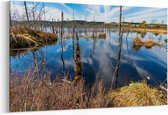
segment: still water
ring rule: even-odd
[[[53,79],[59,74],[68,73],[69,76],[74,77],[75,73],[74,72],[74,66],[79,63],[81,67],[81,74],[84,78],[87,84],[91,84],[95,81],[102,78],[106,87],[110,87],[111,83],[114,82],[112,87],[119,87],[123,86],[128,85],[132,82],[136,82],[148,78],[147,80],[148,84],[155,86],[159,85],[166,80],[167,74],[167,63],[166,44],[164,40],[167,38],[166,35],[161,34],[157,35],[148,32],[142,35],[142,34],[135,32],[123,33],[122,40],[123,42],[121,48],[121,57],[122,58],[118,59],[118,31],[111,31],[106,33],[106,39],[94,38],[87,38],[79,37],[78,42],[71,37],[67,39],[63,38],[62,42],[59,40],[54,44],[46,46],[40,48],[35,51],[29,51],[25,53],[19,54],[10,57],[11,61],[11,72],[18,72],[22,74],[26,71],[26,69],[33,66],[34,57],[38,57],[38,63],[42,65],[45,63],[46,65],[46,69],[45,71],[49,71],[51,75],[51,79]],[[153,39],[163,44],[163,47],[155,46],[149,49],[142,47],[136,51],[132,46],[132,42],[133,38],[138,37],[136,36],[142,37],[143,40],[148,39]],[[116,75],[114,77],[114,72],[118,61],[120,61],[118,70]],[[79,56],[76,57],[78,61],[75,61],[74,52],[79,53]],[[45,70],[41,69],[42,72]]]

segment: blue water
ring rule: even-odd
[[[121,54],[120,64],[118,72],[118,76],[115,76],[114,81],[114,86],[117,87],[128,85],[132,82],[136,82],[148,78],[147,82],[151,85],[157,86],[161,83],[166,80],[167,74],[167,63],[166,44],[164,41],[167,35],[158,34],[157,36],[152,33],[148,33],[144,36],[143,40],[148,39],[153,39],[163,44],[163,47],[155,46],[149,49],[142,47],[137,51],[134,50],[132,46],[132,40],[136,37],[141,35],[135,32],[131,32],[133,33],[129,33],[126,40],[127,33],[124,33],[122,38],[123,42]],[[118,32],[107,32],[106,35],[107,35],[106,39],[102,39],[96,38],[97,39],[88,38],[84,38],[80,37],[78,42],[79,46],[80,54],[80,58],[82,69],[82,75],[87,83],[91,84],[95,81],[99,79],[103,79],[105,86],[108,87],[110,86],[113,78],[114,70],[118,61],[117,57],[118,49]],[[74,75],[74,57],[73,59],[74,54],[73,45],[76,45],[77,41],[73,44],[73,38],[68,39],[64,39],[62,44],[63,48],[63,53],[60,41],[59,39],[54,45],[44,46],[33,52],[29,51],[23,54],[20,54],[16,56],[11,56],[11,72],[19,72],[23,74],[27,68],[33,67],[34,54],[38,59],[39,65],[46,61],[46,70],[50,72],[52,80],[59,74],[66,73],[73,77]],[[43,71],[43,69],[40,70]],[[62,54],[62,59],[61,57]]]

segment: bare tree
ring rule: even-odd
[[[28,11],[26,3],[26,1],[24,1],[25,10],[27,19],[27,22],[29,22],[29,18]]]
[[[121,24],[122,18],[122,6],[120,6],[120,12],[119,25],[119,45],[120,45],[122,41],[120,40],[122,40],[121,37],[121,30],[122,22]]]
[[[43,2],[43,11],[44,19],[46,22],[46,13],[45,8],[45,4]]]
[[[121,57],[121,53],[122,39],[122,33],[121,29],[122,25],[121,22],[122,24],[121,20],[122,22],[122,6],[120,6],[120,12],[119,25],[119,36],[118,34],[119,38],[118,51],[117,60],[117,64],[114,70],[113,77],[112,75],[111,89],[112,89],[114,81],[115,77],[116,79],[116,89],[117,87],[117,83],[118,73],[120,65]]]
[[[63,35],[63,21],[64,15],[62,11],[61,16],[61,36],[64,36]],[[61,38],[61,43],[62,41],[62,37]]]
[[[51,26],[53,34],[55,34],[55,29],[54,25]],[[52,18],[52,22],[56,21],[54,20],[56,19]]]
[[[38,7],[39,3],[37,3],[33,2],[33,6],[31,12],[32,10],[32,15],[34,22],[36,19],[36,8]]]
[[[11,15],[11,11],[9,11],[9,15],[10,23],[9,21],[10,26],[12,26]]]

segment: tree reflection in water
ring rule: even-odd
[[[64,52],[63,39],[63,11],[61,15],[62,20],[61,23],[61,28],[60,37],[61,41],[60,39],[61,51],[61,57],[63,68],[63,73],[65,70],[65,65],[63,56]]]

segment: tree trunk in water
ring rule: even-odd
[[[117,86],[117,79],[119,70],[121,57],[121,53],[122,39],[122,33],[121,29],[122,25],[121,23],[122,19],[122,6],[120,6],[120,13],[119,26],[119,36],[118,34],[119,38],[118,50],[117,61],[117,65],[116,66],[112,77],[111,88],[112,90],[114,81],[115,79],[116,84],[115,88],[117,88],[118,84]]]
[[[78,33],[76,33],[76,42],[74,52],[73,50],[74,56],[74,78],[75,76],[74,80],[76,81],[79,81],[81,79],[82,73],[82,68],[80,56],[80,47],[78,41]]]
[[[61,42],[62,42],[63,30],[63,11],[61,14]]]
[[[122,17],[122,6],[120,6],[120,13],[119,26],[119,45],[120,45],[122,41],[121,36],[121,29],[122,23],[121,25]]]

